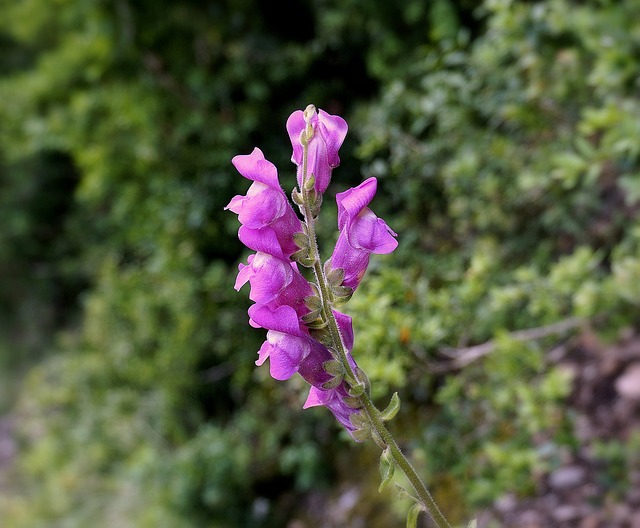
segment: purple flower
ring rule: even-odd
[[[312,320],[329,307],[322,307],[316,292],[291,259],[292,255],[302,249],[295,241],[306,238],[293,236],[304,231],[304,225],[293,209],[280,185],[276,167],[266,159],[259,148],[254,148],[250,155],[236,155],[231,162],[242,176],[252,181],[246,195],[236,195],[225,208],[237,214],[241,225],[238,232],[239,240],[256,253],[249,256],[246,264],[240,263],[234,288],[238,290],[248,282],[250,286],[249,298],[255,303],[248,310],[250,326],[267,330],[266,339],[258,352],[257,366],[269,361],[270,375],[277,380],[287,380],[297,373],[311,386],[304,408],[320,405],[327,407],[352,435],[356,429],[350,419],[361,410],[349,406],[349,386],[342,376],[337,352],[323,343],[329,342],[329,330],[320,328]],[[372,178],[355,188],[338,194],[338,225],[340,232],[337,244],[329,263],[331,268],[345,270],[342,285],[355,289],[366,270],[370,253],[387,253],[396,248],[395,233],[367,207],[376,192],[376,180]],[[347,123],[341,118],[309,105],[305,111],[295,111],[289,118],[286,126],[293,148],[292,161],[298,166],[297,177],[299,185],[303,187],[303,157],[306,148],[306,176],[314,178],[315,193],[322,194],[329,186],[332,170],[341,163],[338,153],[347,133]],[[332,310],[352,373],[358,369],[351,355],[354,339],[352,321],[348,315]],[[312,193],[306,196],[318,206],[322,202]],[[342,276],[333,274],[332,285]]]
[[[254,304],[249,310],[252,326],[267,328],[267,339],[263,344],[258,353],[257,365],[261,365],[269,358],[270,375],[277,380],[285,380],[297,373],[312,386],[303,408],[321,405],[326,406],[349,432],[356,430],[350,420],[351,415],[360,411],[348,405],[343,399],[349,396],[344,380],[335,388],[324,389],[323,385],[331,380],[332,376],[325,371],[324,364],[334,358],[329,350],[319,342],[311,338],[292,308],[287,306],[281,306],[275,309],[262,305]],[[356,365],[349,352],[353,344],[353,334],[351,317],[334,311],[343,338],[350,364],[354,370]]]
[[[333,359],[331,352],[322,344],[313,339],[294,308],[284,305],[276,307],[258,304],[254,304],[249,309],[250,324],[254,327],[267,329],[267,339],[260,349],[256,365],[262,365],[266,359],[270,358],[270,372],[273,378],[278,380],[287,379],[299,371],[304,379],[312,385],[321,386],[332,378],[326,373],[323,366],[325,362]],[[353,345],[353,333],[351,317],[334,311],[339,328],[346,348],[349,352]]]
[[[279,183],[276,167],[266,159],[260,149],[254,148],[251,154],[235,156],[231,161],[241,175],[253,182],[245,196],[236,195],[225,208],[237,213],[241,224],[239,231],[239,239],[250,249],[273,255],[286,260],[299,249],[292,238],[294,234],[302,231],[302,223],[295,213]]]
[[[313,130],[313,136],[309,142],[308,148],[307,175],[315,175],[315,189],[319,194],[324,193],[330,182],[332,169],[338,166],[340,162],[338,152],[347,134],[348,126],[345,120],[339,116],[330,114],[320,109],[318,113],[314,113],[310,120],[310,124]],[[298,166],[297,175],[298,185],[302,188],[303,149],[300,139],[302,133],[307,127],[303,110],[299,110],[292,113],[288,119],[286,125],[293,149],[291,161]]]
[[[351,415],[361,412],[345,403],[344,399],[349,396],[344,382],[337,387],[333,389],[324,390],[315,386],[310,387],[308,397],[303,406],[304,409],[321,405],[327,407],[334,415],[337,420],[351,433],[356,429],[350,419]]]
[[[284,305],[273,309],[265,305],[254,304],[249,308],[250,324],[255,327],[268,329],[267,339],[263,344],[258,353],[257,365],[262,365],[268,357],[270,361],[270,375],[277,380],[286,380],[300,370],[301,364],[312,352],[317,352],[322,345],[312,339],[302,324],[294,308]]]
[[[298,270],[296,263],[283,260],[263,252],[259,252],[249,256],[247,265],[240,264],[235,286],[237,291],[248,281],[251,286],[249,298],[257,304],[267,305],[274,309],[280,306],[285,305],[292,307],[300,317],[310,311],[305,305],[305,298],[313,295],[314,293],[309,283]]]
[[[355,187],[336,195],[338,210],[338,227],[340,231],[336,245],[330,260],[330,269],[344,269],[344,278],[342,285],[355,290],[359,284],[366,271],[371,253],[384,254],[392,252],[397,246],[396,233],[391,230],[384,220],[380,219],[367,207],[375,195],[377,188],[377,180],[372,177]]]

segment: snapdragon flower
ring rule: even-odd
[[[245,196],[235,196],[225,208],[232,211],[238,215],[241,226],[238,233],[239,238],[248,248],[286,259],[299,249],[294,240],[293,235],[303,231],[302,223],[293,209],[280,185],[275,165],[266,159],[260,149],[256,147],[251,154],[235,156],[231,161],[240,174],[253,182]]]
[[[361,411],[346,403],[348,387],[345,381],[326,371],[326,363],[335,360],[334,354],[313,336],[308,324],[320,315],[321,308],[311,309],[314,297],[317,306],[320,302],[313,287],[300,272],[296,263],[290,259],[301,250],[295,238],[304,232],[303,224],[294,211],[279,183],[276,167],[266,159],[260,149],[254,148],[251,154],[234,156],[232,162],[241,175],[253,182],[245,195],[236,195],[225,208],[236,213],[241,224],[238,234],[240,240],[256,253],[249,256],[246,264],[240,263],[234,287],[237,291],[248,282],[250,286],[249,298],[255,303],[249,308],[249,322],[252,327],[267,329],[267,338],[259,350],[256,365],[262,365],[269,359],[270,375],[277,380],[285,380],[297,373],[310,384],[311,391],[305,408],[315,405],[324,405],[332,411],[340,423],[351,433],[356,429],[349,417]],[[332,310],[349,355],[353,344],[353,331],[351,317]],[[326,168],[322,174],[330,174],[330,168]],[[351,364],[356,368],[355,361],[350,357]],[[331,159],[338,159],[336,151]],[[325,131],[325,127],[321,122],[320,129]],[[318,160],[317,168],[323,164]]]
[[[385,221],[375,215],[368,206],[375,195],[377,188],[377,180],[371,177],[356,187],[337,194],[336,198],[338,209],[338,228],[340,232],[335,248],[328,264],[328,270],[343,269],[344,276],[341,285],[355,291],[367,270],[371,254],[386,254],[395,250],[398,244],[396,238],[397,234],[389,228]]]
[[[280,306],[274,309],[264,305],[254,304],[249,309],[251,326],[268,329],[267,338],[260,349],[256,365],[260,366],[269,358],[270,375],[277,380],[285,380],[297,373],[311,385],[309,395],[303,408],[321,405],[326,406],[350,434],[354,431],[355,427],[351,420],[351,416],[361,411],[346,403],[349,397],[347,384],[342,379],[334,385],[334,377],[326,371],[325,364],[335,359],[327,347],[312,338],[293,308],[289,306]],[[348,315],[336,313],[341,332],[346,336],[345,342],[351,347],[353,343],[352,320]],[[350,362],[355,369],[355,362],[349,354]]]
[[[287,261],[262,252],[258,252],[249,256],[247,265],[240,264],[235,286],[236,291],[240,289],[245,283],[249,282],[251,286],[249,298],[256,303],[276,308],[283,305],[291,306],[299,316],[303,316],[310,312],[304,301],[315,294],[312,287],[299,271],[295,262]]]
[[[303,184],[303,146],[301,138],[308,143],[307,173],[315,178],[315,191],[320,194],[324,193],[330,182],[332,171],[340,162],[338,152],[347,134],[348,126],[345,120],[339,116],[329,114],[321,109],[316,113],[314,107],[310,105],[305,111],[299,110],[292,113],[285,124],[293,147],[292,162],[297,165],[297,181],[301,188]],[[311,138],[304,138],[305,134]]]

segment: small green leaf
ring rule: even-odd
[[[420,513],[423,509],[420,504],[416,503],[410,509],[408,513],[406,528],[417,528],[417,521]]]
[[[381,483],[379,487],[379,494],[392,479],[394,475],[395,469],[395,463],[391,454],[389,446],[382,453],[380,457],[380,465]]]
[[[389,404],[384,411],[381,412],[380,417],[384,421],[388,421],[394,418],[397,414],[400,408],[400,399],[396,391],[393,395]]]

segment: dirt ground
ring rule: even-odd
[[[592,333],[583,333],[561,351],[558,363],[571,371],[574,377],[573,388],[569,403],[575,426],[574,432],[579,442],[577,453],[564,460],[562,466],[544,478],[535,498],[521,500],[508,495],[499,499],[491,510],[479,513],[478,527],[541,528],[640,528],[640,333],[628,330],[616,345],[602,343]]]

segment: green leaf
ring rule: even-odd
[[[400,408],[400,399],[396,391],[393,395],[389,404],[384,411],[381,412],[380,417],[384,421],[388,421],[394,418],[397,414]]]
[[[381,477],[381,483],[378,491],[381,492],[391,481],[394,475],[395,469],[395,463],[391,454],[389,446],[382,453],[380,457],[380,465],[379,465]]]
[[[417,528],[417,521],[420,513],[423,509],[420,504],[416,503],[411,508],[408,513],[407,517],[407,521],[406,528]]]

